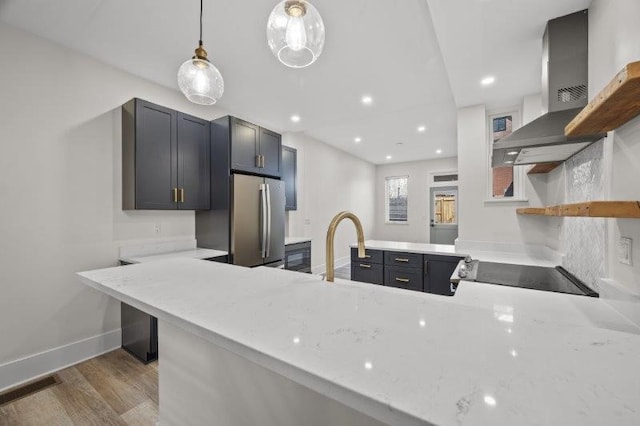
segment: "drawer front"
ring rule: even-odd
[[[352,262],[362,262],[378,264],[383,264],[383,251],[379,250],[373,250],[365,249],[365,258],[363,259],[358,257],[358,252],[357,248],[351,248],[351,258]]]
[[[423,256],[424,255],[420,254],[401,252],[385,251],[384,262],[385,265],[407,267],[418,268],[422,268],[423,260]]]
[[[382,285],[384,282],[383,265],[379,264],[375,264],[366,262],[361,262],[355,261],[351,263],[351,280],[369,283]]]
[[[423,274],[421,268],[409,268],[393,266],[385,266],[385,279],[384,284],[387,286],[402,288],[415,291],[423,291]]]

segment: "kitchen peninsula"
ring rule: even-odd
[[[640,418],[637,402],[640,398],[640,331],[599,299],[461,282],[455,298],[340,280],[330,285],[317,276],[261,267],[247,268],[192,259],[168,260],[79,273],[83,283],[159,318],[160,366],[160,424],[209,424],[215,418],[219,424],[433,424],[442,425],[465,424],[639,424]]]

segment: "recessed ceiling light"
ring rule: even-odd
[[[487,76],[481,80],[481,84],[484,86],[487,86],[493,84],[495,81],[496,80],[494,76]]]
[[[392,159],[392,156],[391,155],[387,155],[386,158],[388,160]]]
[[[296,123],[300,121],[301,119],[299,115],[292,115],[290,118],[292,122]]]
[[[355,143],[360,143],[362,139],[360,138],[362,137],[355,137],[354,140]]]
[[[442,152],[442,150],[441,149],[437,149],[436,152],[436,154],[441,154]]]
[[[370,105],[373,101],[372,97],[368,95],[364,95],[361,100],[363,104],[368,105]]]
[[[399,145],[403,145],[403,142],[397,142],[396,145],[401,146]]]
[[[418,132],[422,133],[426,131],[426,126],[422,125],[420,126],[418,126],[417,129]]]
[[[508,152],[507,155],[516,155],[520,152],[516,151],[510,151],[512,152]]]

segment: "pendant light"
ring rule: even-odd
[[[310,65],[315,62],[322,52],[325,39],[325,28],[321,17],[315,7],[305,0],[284,0],[275,6],[268,19],[267,32],[268,45],[273,53],[284,65],[294,68],[302,68]]]
[[[201,0],[200,17],[200,35],[199,44],[195,51],[195,56],[183,63],[179,68],[177,77],[179,87],[188,100],[194,103],[204,105],[210,105],[214,104],[222,97],[224,90],[224,81],[219,71],[207,58],[207,51],[203,48],[202,35],[202,22],[203,0]]]

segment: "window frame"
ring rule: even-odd
[[[486,133],[485,138],[487,174],[485,197],[485,202],[492,203],[526,202],[525,186],[525,172],[526,166],[513,166],[513,179],[514,189],[512,197],[493,197],[493,170],[491,166],[492,162],[492,148],[493,119],[501,116],[508,115],[512,115],[512,132],[518,130],[522,125],[522,108],[513,106],[508,108],[488,110],[486,114]]]
[[[408,207],[409,193],[409,177],[408,173],[407,175],[385,176],[384,188],[385,192],[384,196],[385,210],[385,224],[394,225],[409,225],[409,211]],[[394,179],[406,179],[407,189],[407,212],[405,221],[393,221],[389,220],[389,188],[388,181]]]

